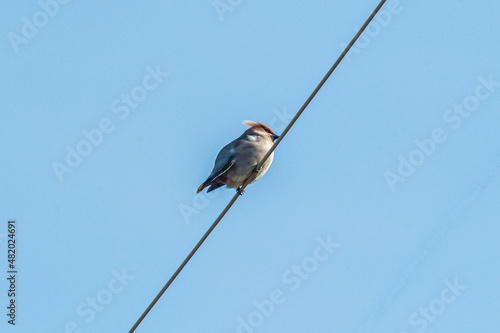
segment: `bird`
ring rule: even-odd
[[[239,195],[243,194],[239,187],[251,176],[250,183],[254,182],[263,176],[269,168],[274,158],[274,152],[271,153],[268,158],[262,166],[260,170],[255,170],[256,167],[272,146],[275,140],[279,138],[267,125],[259,122],[246,120],[242,122],[248,128],[242,135],[222,148],[216,158],[213,169],[209,176],[197,189],[197,193],[200,193],[204,188],[209,187],[207,193],[225,185],[229,188],[236,188]]]

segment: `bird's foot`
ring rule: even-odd
[[[245,191],[241,189],[241,186],[237,188],[236,191],[240,196],[243,195],[243,194]]]

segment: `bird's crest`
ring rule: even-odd
[[[242,123],[249,128],[251,128],[257,126],[261,126],[267,130],[269,132],[273,134],[275,133],[271,130],[271,128],[264,124],[254,121],[252,121],[246,120],[242,122]]]

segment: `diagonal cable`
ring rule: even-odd
[[[387,0],[381,0],[377,7],[374,10],[335,62],[308,98],[292,119],[280,136],[256,167],[254,171],[258,172],[262,166],[276,148],[281,142],[309,104],[341,62],[351,48]],[[136,322],[129,332],[129,333],[133,333],[139,325],[158,301],[175,279],[197,251],[236,201],[240,195],[239,193],[243,193],[245,189],[250,182],[252,175],[250,175],[244,183],[240,187],[235,195],[200,240],[174,273]]]

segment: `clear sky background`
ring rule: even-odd
[[[228,0],[212,1],[163,1],[131,2],[33,0],[4,2],[0,17],[0,85],[1,97],[0,266],[7,271],[7,219],[17,219],[17,327],[7,324],[7,280],[0,283],[1,332],[127,332],[235,193],[223,187],[209,196],[194,191],[210,172],[217,152],[245,130],[241,120],[261,121],[280,133],[375,7],[378,0],[309,2]],[[494,332],[499,328],[500,182],[500,47],[499,2],[494,0],[417,1],[391,0],[278,147],[271,169],[241,197],[143,322],[136,332],[355,332]]]

